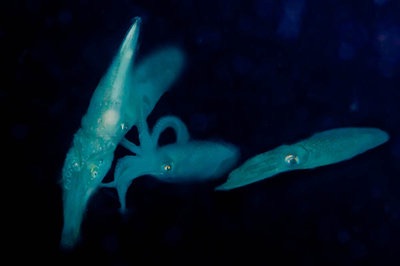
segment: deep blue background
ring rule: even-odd
[[[400,265],[400,52],[400,1],[394,0],[323,0],[232,0],[174,1],[139,0],[33,1],[3,1],[0,5],[0,56],[3,69],[1,92],[1,110],[5,140],[3,152],[14,164],[4,178],[16,183],[3,188],[10,208],[4,208],[4,216],[12,225],[4,227],[12,237],[5,246],[18,249],[19,258],[70,265],[85,263],[92,265],[142,265],[175,263],[181,265],[283,265]],[[162,45],[175,44],[183,48],[187,55],[187,65],[180,79],[160,101],[149,119],[150,124],[163,115],[170,114],[177,115],[186,123],[193,138],[202,139],[222,139],[236,144],[241,150],[241,161],[285,143],[293,143],[318,131],[345,126],[365,126],[378,127],[388,132],[392,138],[386,144],[348,161],[312,170],[286,173],[230,192],[213,192],[213,184],[191,185],[172,185],[147,177],[137,179],[129,190],[128,203],[131,213],[123,219],[117,212],[118,202],[114,191],[102,190],[94,196],[83,224],[81,245],[72,253],[61,253],[58,248],[62,219],[61,193],[58,183],[64,158],[98,81],[108,66],[134,16],[142,16],[139,57]],[[117,157],[124,152],[118,148]]]

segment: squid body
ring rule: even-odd
[[[63,165],[61,182],[63,195],[63,211],[64,221],[60,244],[66,248],[74,246],[79,237],[81,224],[87,204],[91,196],[100,186],[103,179],[110,169],[116,147],[125,135],[137,122],[139,118],[139,113],[146,116],[150,113],[159,99],[177,77],[183,66],[183,55],[179,49],[170,47],[163,48],[143,60],[137,68],[133,68],[134,57],[136,52],[140,26],[141,22],[140,18],[135,18],[109,68],[99,83],[91,98],[87,112],[82,119],[81,126],[75,134]],[[161,73],[158,78],[154,78],[154,73]]]
[[[283,145],[271,150],[253,157],[242,164],[242,165],[230,172],[227,181],[215,188],[217,190],[228,190],[244,186],[276,175],[283,172],[304,169],[309,169],[332,164],[347,160],[370,149],[374,148],[388,141],[389,135],[385,132],[377,128],[348,127],[350,128],[337,128],[317,133],[306,139],[291,145]]]
[[[125,84],[130,74],[134,55],[136,50],[140,24],[140,20],[136,17],[110,67],[99,83],[93,94],[86,114],[82,119],[81,128],[75,133],[72,144],[66,156],[62,171],[63,212],[64,220],[60,245],[65,248],[72,247],[77,241],[79,237],[81,224],[87,204],[91,196],[97,189],[108,172],[112,163],[116,146],[134,121],[135,117],[126,110],[126,102],[130,96]]]

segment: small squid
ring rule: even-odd
[[[230,172],[227,180],[216,188],[216,190],[228,190],[240,187],[274,176],[283,172],[305,169],[309,169],[332,164],[347,160],[378,146],[388,141],[389,135],[383,130],[376,128],[350,127],[348,128],[337,128],[317,133],[306,139],[291,145],[283,145],[271,150],[255,156],[249,159],[237,168]]]
[[[105,187],[113,187],[117,189],[119,200],[121,205],[120,210],[123,214],[126,210],[126,194],[130,185],[135,178],[145,175],[150,175],[155,177],[162,181],[174,183],[200,182],[217,178],[229,171],[237,161],[239,157],[239,149],[232,144],[220,141],[190,140],[189,134],[185,124],[178,117],[172,116],[164,116],[157,121],[151,134],[150,133],[146,123],[139,123],[138,127],[140,147],[124,138],[120,144],[136,155],[127,155],[117,161],[114,177],[114,181],[104,184]],[[158,147],[158,141],[161,134],[166,128],[172,128],[175,132],[177,142]]]

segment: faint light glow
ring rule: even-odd
[[[112,137],[120,126],[116,124],[118,124],[120,117],[119,113],[114,109],[110,109],[106,110],[98,121],[97,134],[103,138],[107,138]]]
[[[349,109],[351,112],[355,112],[359,111],[359,102],[356,100],[355,100],[350,104]]]
[[[385,26],[379,31],[376,36],[376,46],[380,56],[378,64],[379,71],[386,77],[392,77],[396,71],[399,71],[400,63],[400,28],[395,26]]]
[[[379,6],[381,6],[387,3],[389,1],[387,0],[374,0],[374,3]]]
[[[104,127],[109,128],[114,128],[117,123],[119,119],[119,114],[116,110],[110,109],[111,110],[107,110],[103,115],[103,123]]]
[[[355,51],[354,46],[347,42],[341,42],[339,46],[339,57],[343,60],[349,60],[353,59],[354,55],[355,55]]]
[[[277,32],[282,38],[289,39],[294,39],[298,37],[300,31],[301,25],[302,16],[304,7],[304,0],[287,0],[284,4],[284,13],[278,27]]]

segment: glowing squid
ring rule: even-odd
[[[389,139],[389,135],[385,132],[376,128],[337,128],[317,133],[306,139],[291,145],[282,145],[270,151],[252,157],[230,173],[227,180],[216,188],[218,190],[228,190],[244,186],[276,175],[283,172],[304,169],[309,169],[332,164],[347,160],[370,149],[374,148],[384,143]]]
[[[164,47],[154,52],[141,61],[137,66],[133,66],[141,22],[140,18],[135,18],[108,70],[101,80],[93,94],[87,112],[82,119],[81,128],[75,133],[72,144],[68,152],[63,166],[61,182],[63,197],[63,211],[64,221],[60,243],[62,248],[71,248],[78,242],[80,235],[80,229],[84,214],[91,196],[102,186],[113,187],[117,189],[121,203],[121,209],[125,210],[125,195],[128,188],[134,178],[146,174],[153,175],[165,181],[182,182],[189,180],[213,178],[221,175],[230,170],[238,157],[238,151],[233,145],[220,142],[190,140],[188,131],[183,122],[176,117],[172,116],[161,118],[150,135],[146,120],[160,98],[177,78],[183,69],[184,61],[184,55],[180,49],[170,46]],[[118,160],[115,172],[115,181],[104,185],[102,181],[110,169],[114,156],[115,148],[120,144],[135,154]],[[177,142],[158,148],[158,139],[163,130],[171,126],[177,134]],[[140,146],[137,146],[123,137],[134,126],[138,127]]]

